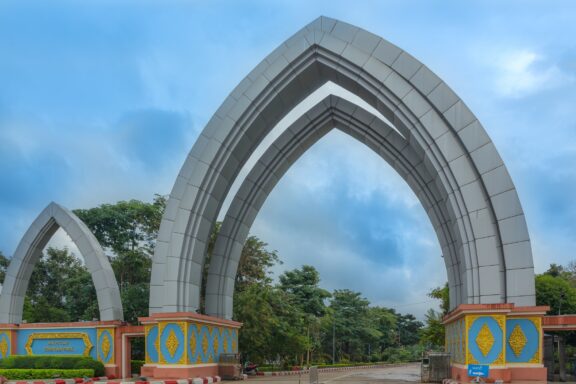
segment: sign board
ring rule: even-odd
[[[487,365],[483,365],[469,364],[468,367],[468,376],[471,377],[488,377],[489,375],[489,366]]]
[[[93,347],[88,335],[86,333],[78,332],[70,333],[63,332],[59,333],[33,333],[28,336],[28,339],[25,345],[26,354],[30,356],[35,355],[78,355],[89,356],[90,352]]]

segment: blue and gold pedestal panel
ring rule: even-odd
[[[97,328],[97,352],[98,360],[107,365],[111,365],[115,363],[114,355],[115,353],[114,343],[115,328]]]
[[[466,364],[466,344],[465,319],[461,317],[461,319],[446,325],[445,332],[445,345],[446,351],[451,354],[451,361],[455,363],[462,364]]]
[[[10,356],[12,348],[11,347],[11,331],[0,331],[0,359],[3,359]]]
[[[158,326],[159,342],[159,364],[185,364],[187,357],[187,350],[186,346],[187,336],[187,322],[160,322]]]
[[[225,353],[238,353],[238,330],[229,326],[192,321],[159,321],[158,324],[145,324],[146,364],[171,365],[189,365],[218,363],[220,354]]]
[[[95,328],[59,328],[57,329],[22,329],[17,332],[17,349],[19,354],[34,355],[56,355],[60,356],[73,355],[91,356],[94,360],[98,358],[95,346],[97,345],[97,332]]]
[[[145,364],[155,364],[159,362],[159,347],[158,328],[157,324],[152,325],[148,324],[145,327]]]
[[[506,361],[509,363],[522,363],[537,364],[541,363],[541,344],[542,334],[541,317],[530,317],[528,318],[509,318],[506,322]]]
[[[220,353],[237,353],[237,330],[214,325],[193,323],[189,325],[189,342],[188,346],[189,350],[189,364],[212,363],[218,362]]]
[[[467,364],[480,364],[501,365],[505,364],[504,340],[506,320],[506,315],[470,315],[466,317],[467,351]]]

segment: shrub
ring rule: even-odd
[[[140,375],[141,369],[141,368],[145,363],[145,361],[143,360],[131,360],[131,370],[132,374],[136,374]]]
[[[100,362],[95,360],[90,357],[80,356],[11,356],[4,359],[0,360],[0,368],[13,369],[58,369],[62,370],[79,369],[92,369],[95,376],[104,376],[104,365]]]
[[[65,379],[66,378],[94,377],[94,369],[6,369],[2,368],[0,371],[0,375],[10,380],[33,380],[59,378]]]

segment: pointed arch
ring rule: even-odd
[[[511,179],[498,153],[478,120],[452,90],[424,65],[406,52],[375,35],[343,22],[322,17],[302,29],[263,60],[234,90],[211,119],[193,147],[174,185],[161,226],[152,270],[150,311],[190,311],[198,308],[202,269],[208,238],[223,201],[239,171],[262,140],[286,113],[325,82],[331,81],[357,95],[392,122],[405,138],[403,146],[396,148],[409,159],[409,151],[422,161],[415,165],[427,178],[421,182],[436,188],[433,203],[440,209],[428,212],[435,228],[440,225],[447,239],[439,238],[441,246],[452,248],[461,284],[451,307],[464,303],[491,303],[508,302],[524,305],[534,305],[533,267],[530,242],[523,212]],[[447,212],[446,218],[437,212]]]
[[[101,321],[112,320],[123,320],[123,312],[118,285],[114,273],[108,260],[96,238],[84,223],[70,211],[53,202],[42,211],[23,236],[14,254],[7,270],[0,299],[0,323],[21,323],[25,295],[34,266],[41,256],[43,250],[58,228],[62,228],[70,237],[82,254],[87,268],[91,275],[96,291]]]
[[[261,157],[244,180],[231,203],[216,240],[209,268],[205,301],[207,315],[232,319],[232,304],[236,274],[243,247],[255,218],[270,193],[285,173],[304,153],[327,133],[333,129],[339,129],[372,149],[393,167],[410,185],[431,218],[443,217],[447,218],[448,214],[443,206],[438,204],[434,198],[440,193],[434,184],[425,184],[430,177],[425,169],[416,167],[424,160],[406,147],[406,140],[393,128],[374,115],[347,100],[335,95],[330,95],[311,108],[280,135]],[[453,301],[458,303],[461,289],[460,271],[461,265],[448,241],[450,234],[440,222],[434,222],[434,229],[441,240]]]

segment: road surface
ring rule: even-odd
[[[385,368],[371,368],[346,371],[332,372],[319,372],[319,383],[328,384],[332,383],[337,384],[347,383],[352,384],[385,383],[391,384],[395,383],[420,382],[420,363],[413,363],[400,366]],[[303,374],[299,377],[298,375],[286,376],[266,376],[250,377],[243,383],[250,384],[265,384],[270,383],[299,384],[309,384],[309,374]]]

